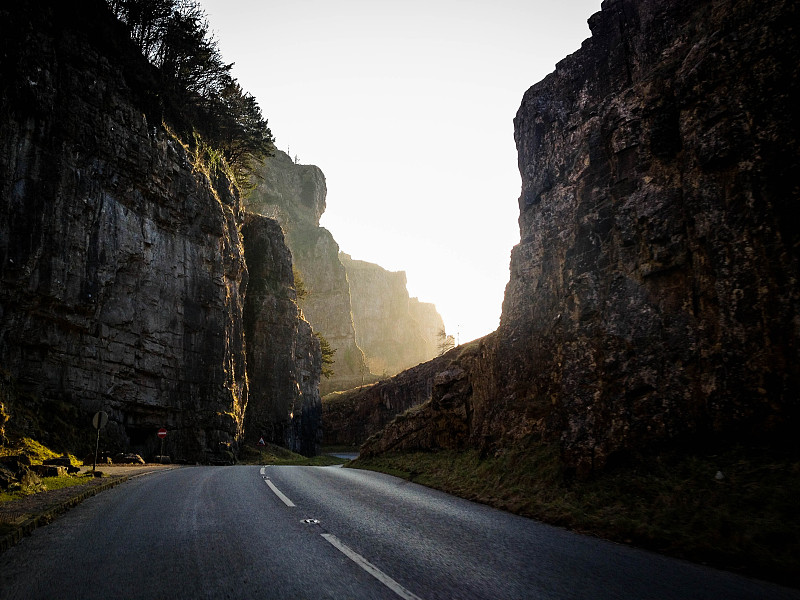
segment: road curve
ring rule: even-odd
[[[800,599],[799,592],[568,532],[476,504],[382,474],[336,467],[238,467],[188,467],[140,477],[88,500],[0,556],[0,598],[111,598],[416,599],[492,598],[553,599]]]

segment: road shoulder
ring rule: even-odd
[[[36,493],[21,499],[0,504],[0,524],[11,531],[0,535],[0,555],[32,533],[36,528],[47,524],[57,517],[86,499],[132,478],[179,467],[175,465],[150,465],[133,465],[105,466],[101,469],[105,477],[99,477],[81,485]],[[91,467],[83,467],[82,472],[91,471]]]

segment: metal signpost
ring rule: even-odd
[[[163,464],[163,448],[164,438],[165,438],[167,434],[167,430],[164,428],[160,428],[158,431],[157,435],[161,440],[161,449],[159,458],[159,462]]]
[[[94,473],[96,469],[97,457],[99,445],[100,430],[105,427],[108,421],[108,417],[107,413],[103,411],[100,411],[95,414],[93,418],[92,423],[94,427],[97,431],[96,446],[93,468]]]

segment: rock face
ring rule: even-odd
[[[415,298],[409,298],[405,272],[391,272],[375,264],[353,259],[345,253],[339,253],[339,259],[345,268],[350,287],[353,322],[356,334],[356,343],[364,352],[371,372],[380,375],[395,375],[401,371],[431,359],[437,355],[436,333],[444,328],[444,324],[434,305],[421,303]]]
[[[328,396],[323,400],[324,430],[324,444],[335,446],[344,445],[359,446],[371,436],[379,432],[397,416],[432,399],[435,378],[439,372],[445,370],[452,357],[446,356],[429,361],[407,370],[388,380],[381,381],[371,385]]]
[[[94,411],[105,410],[110,417],[103,444],[152,457],[158,450],[157,428],[167,428],[164,453],[193,461],[242,436],[248,393],[243,316],[247,272],[240,230],[243,214],[237,196],[222,181],[215,186],[191,165],[183,147],[143,113],[154,108],[146,84],[154,74],[101,1],[72,6],[53,1],[0,9],[0,190],[0,364],[31,398],[78,407],[78,422],[89,424]],[[314,346],[298,331],[296,310],[284,312],[295,340],[303,339],[301,369],[288,363],[280,367],[302,378],[303,369],[313,369]]]
[[[613,455],[682,439],[782,435],[796,425],[800,384],[798,263],[799,221],[789,216],[800,195],[793,178],[799,167],[797,107],[800,103],[796,3],[780,1],[765,5],[754,0],[713,2],[606,0],[589,22],[593,34],[578,51],[558,64],[555,72],[526,92],[514,123],[523,191],[519,200],[521,241],[513,251],[500,328],[482,342],[473,359],[454,361],[471,385],[459,390],[444,390],[425,407],[427,421],[443,413],[467,424],[463,436],[443,443],[456,448],[466,443],[490,451],[542,441],[560,443],[565,463],[583,474],[604,466]],[[392,448],[438,446],[421,420],[389,430],[366,447],[367,454]]]
[[[274,218],[281,224],[297,270],[309,292],[301,304],[304,315],[315,330],[327,340],[335,351],[334,376],[321,382],[322,393],[353,388],[375,379],[372,375],[391,375],[436,356],[436,335],[443,323],[434,306],[409,299],[404,272],[393,273],[373,264],[354,260],[342,253],[329,231],[318,224],[324,211],[327,190],[324,176],[317,166],[295,164],[286,153],[277,151],[275,156],[268,158],[260,171],[257,189],[245,202],[249,211]]]
[[[350,289],[344,268],[338,258],[339,248],[329,231],[319,226],[319,220],[324,211],[327,190],[324,176],[317,166],[295,164],[286,153],[277,150],[275,156],[268,158],[259,173],[258,186],[245,202],[249,211],[274,218],[281,224],[286,236],[286,242],[291,251],[295,267],[308,291],[307,297],[300,302],[304,315],[315,331],[321,334],[335,351],[334,376],[321,382],[321,393],[353,387],[361,382],[368,371],[362,351],[356,343],[350,304]]]
[[[257,443],[260,438],[307,455],[318,454],[321,433],[321,403],[319,392],[321,357],[319,342],[301,315],[296,302],[291,255],[283,240],[283,234],[277,221],[258,215],[247,214],[242,230],[249,280],[244,309],[244,326],[247,343],[248,380],[250,391],[245,420],[245,442]]]
[[[436,308],[435,304],[421,301],[415,297],[409,299],[408,309],[412,320],[416,322],[421,336],[424,342],[425,353],[427,357],[436,356],[439,354],[440,334],[445,328],[444,321]],[[426,358],[422,360],[427,360],[430,358]]]

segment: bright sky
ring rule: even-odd
[[[512,122],[525,91],[552,71],[558,61],[577,50],[590,34],[586,20],[601,8],[598,0],[201,0],[225,61],[235,63],[233,73],[245,90],[256,97],[280,149],[322,169],[328,182],[327,208],[320,224],[330,230],[343,252],[393,271],[406,271],[410,295],[436,304],[448,331],[464,343],[497,329],[509,268],[510,250],[520,240],[517,222],[520,184]]]

